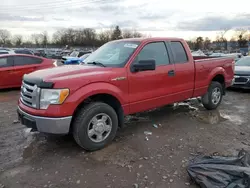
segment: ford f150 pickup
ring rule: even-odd
[[[191,52],[187,44],[184,40],[176,38],[141,38],[139,39],[125,39],[113,41],[106,43],[87,58],[85,64],[72,66],[68,65],[37,71],[24,75],[20,99],[18,105],[18,113],[21,123],[36,131],[47,133],[60,134],[67,134],[72,133],[75,140],[82,148],[92,151],[100,149],[104,147],[113,140],[119,127],[123,127],[124,116],[126,115],[148,110],[195,97],[201,96],[204,107],[209,110],[216,109],[220,103],[227,87],[231,86],[234,75],[234,59],[226,57],[204,59],[200,56],[197,61],[192,57]]]

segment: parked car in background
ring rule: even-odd
[[[0,89],[7,88],[20,87],[22,82],[22,78],[24,74],[27,74],[37,70],[53,67],[55,66],[53,60],[35,56],[31,55],[19,54],[3,54],[5,55],[0,55]]]
[[[68,58],[68,59],[64,61],[65,66],[66,65],[71,64],[79,64],[84,62],[84,60],[92,53],[89,53],[85,54],[79,58],[77,57]]]
[[[25,49],[17,49],[13,51],[17,54],[23,54],[34,55],[34,54],[31,50]]]
[[[64,56],[69,56],[72,52],[72,50],[63,50],[60,55],[63,57]]]
[[[14,54],[16,53],[12,50],[4,50],[0,49],[0,55],[5,54]]]
[[[225,89],[232,84],[234,73],[234,59],[230,57],[194,59],[187,44],[183,39],[173,38],[142,38],[138,39],[124,39],[110,42],[105,44],[88,57],[84,64],[72,66],[59,66],[55,68],[37,71],[23,76],[22,94],[18,103],[18,114],[20,122],[33,130],[46,133],[63,134],[72,133],[77,143],[84,149],[93,151],[103,148],[115,138],[118,127],[123,127],[124,123],[124,116],[152,109],[191,98],[202,96],[202,103],[206,109],[210,110],[215,109],[219,106],[225,93]],[[30,89],[29,93],[32,97],[26,99],[27,89]]]
[[[247,57],[242,57],[241,59],[237,61],[235,65],[235,69],[233,85],[230,87],[235,88],[237,88],[250,89],[250,56],[245,56]]]
[[[61,58],[61,62],[64,64],[66,60],[71,59],[73,59],[77,57],[79,58],[84,55],[87,54],[92,53],[92,51],[74,51],[68,56],[64,56]]]

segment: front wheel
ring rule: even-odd
[[[107,104],[100,102],[95,102],[88,105],[82,108],[76,116],[75,120],[73,123],[73,135],[75,140],[78,144],[80,146],[86,150],[93,151],[101,149],[111,142],[114,138],[116,134],[118,127],[118,119],[117,115],[115,111],[112,107]]]
[[[207,92],[202,98],[202,103],[205,108],[209,110],[212,110],[217,108],[220,104],[222,100],[223,93],[223,89],[222,85],[218,82],[213,81],[210,85]]]

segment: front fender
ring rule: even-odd
[[[67,103],[70,103],[74,105],[74,109],[86,99],[91,96],[98,94],[108,94],[113,96],[117,98],[121,105],[125,105],[126,103],[127,93],[116,86],[109,83],[101,82],[97,82],[99,83],[91,83],[82,87],[77,90],[67,98]]]

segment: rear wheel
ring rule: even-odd
[[[88,105],[82,108],[77,115],[73,124],[73,134],[74,138],[78,145],[87,150],[92,151],[101,149],[111,142],[114,138],[116,134],[118,126],[118,119],[117,115],[115,111],[112,107],[105,103],[100,102],[96,102]]]
[[[213,81],[210,85],[207,92],[202,98],[202,103],[205,108],[209,110],[212,110],[217,108],[220,104],[222,99],[223,93],[223,89],[222,85],[218,82]]]

